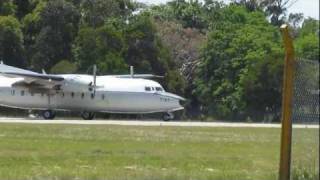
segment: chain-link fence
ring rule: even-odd
[[[293,180],[319,180],[319,60],[314,61],[301,59],[297,59],[296,63],[294,83],[293,109],[292,114],[293,127],[292,136],[292,165],[291,176]],[[299,128],[295,128],[295,124],[300,124]]]

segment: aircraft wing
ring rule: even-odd
[[[64,78],[60,76],[56,75],[52,75],[42,74],[22,69],[2,64],[0,64],[0,73],[2,76],[14,78],[21,78],[23,79],[19,81],[12,85],[15,86],[26,86],[30,88],[39,89],[50,89],[57,85],[60,85],[63,80],[64,82]]]
[[[19,78],[19,77],[23,78],[28,82],[48,80],[49,81],[55,81],[59,82],[64,80],[64,78],[60,76],[54,75],[38,74],[21,73],[11,72],[1,72],[4,76],[9,77],[14,77]]]

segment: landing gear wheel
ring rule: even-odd
[[[165,121],[169,121],[174,119],[174,114],[172,112],[168,112],[163,115],[163,120]]]
[[[90,120],[94,119],[95,115],[94,113],[90,112],[82,112],[81,117],[85,120]]]
[[[50,110],[45,110],[47,111],[43,111],[42,115],[44,119],[49,120],[51,120],[55,118],[55,113],[54,112]]]

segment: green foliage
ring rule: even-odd
[[[312,60],[319,60],[319,36],[315,34],[310,34],[305,36],[304,36],[297,39],[296,41],[296,45],[297,55],[300,57]]]
[[[175,0],[177,1],[173,1],[169,2],[169,4],[173,10],[174,15],[177,20],[181,21],[184,27],[196,28],[201,29],[206,27],[206,24],[204,15],[202,15],[203,11],[202,10],[202,4],[197,0],[188,2],[183,0]]]
[[[21,19],[26,15],[32,12],[33,8],[34,8],[36,3],[35,2],[34,0],[13,0],[14,5],[15,3],[16,8],[16,12],[15,14],[18,19]]]
[[[91,27],[85,27],[81,28],[77,37],[73,51],[76,59],[78,63],[79,67],[82,72],[86,72],[88,68],[94,64],[98,65],[100,73],[109,73],[114,74],[127,72],[127,66],[124,61],[123,56],[123,51],[125,50],[123,37],[121,31],[118,31],[117,27],[110,22],[106,22],[104,26],[95,29]]]
[[[33,47],[36,41],[36,39],[39,34],[41,30],[41,27],[40,14],[45,7],[46,5],[46,3],[41,1],[35,5],[35,8],[28,14],[24,16],[21,20],[22,28],[24,36],[24,45],[25,49],[28,53],[26,54],[28,61],[29,59],[29,64],[31,64],[30,60],[34,54],[37,49],[34,47]]]
[[[1,0],[0,3],[0,16],[14,15],[16,11],[17,7],[13,2],[12,0]]]
[[[169,1],[166,5],[157,6],[153,7],[150,11],[154,17],[158,19],[165,20],[176,21],[182,24],[184,28],[196,28],[201,30],[207,28],[209,23],[207,16],[208,16],[207,11],[210,7],[210,11],[213,11],[214,7],[215,6],[212,5],[216,3],[207,1],[204,5],[200,2],[198,0],[192,1],[179,0]]]
[[[0,59],[4,61],[6,63],[10,65],[18,66],[22,67],[26,64],[25,63],[22,56],[23,54],[23,35],[21,30],[21,26],[19,22],[15,17],[11,16],[0,16]]]
[[[84,27],[80,29],[77,37],[75,43],[73,50],[73,53],[78,64],[80,70],[85,71],[87,66],[88,67],[92,64],[90,63],[95,63],[95,60],[98,59],[98,51],[96,41],[96,33],[95,29],[88,27]]]
[[[162,45],[158,38],[155,34],[156,30],[154,25],[151,20],[151,18],[147,15],[144,15],[135,17],[130,20],[131,22],[126,30],[125,34],[128,47],[128,50],[125,58],[128,64],[135,66],[138,71],[145,72],[151,71],[155,68],[155,72],[161,75],[163,75],[167,72],[164,70],[168,69],[168,65],[167,58],[165,54],[159,54],[161,53],[160,49]]]
[[[302,25],[302,29],[301,27],[299,34],[300,32],[300,36],[304,36],[310,34],[315,34],[319,35],[319,20],[313,19],[314,18],[309,18],[305,20],[304,21]]]
[[[138,16],[134,17],[129,21],[133,22],[129,24],[125,32],[127,48],[127,53],[126,51],[125,57],[127,64],[132,65],[141,73],[152,72],[156,74],[165,76],[165,80],[166,81],[162,82],[167,89],[173,92],[183,92],[184,84],[183,80],[181,76],[176,69],[175,65],[171,58],[169,51],[163,44],[160,38],[156,35],[157,33],[156,27],[153,22],[151,17],[147,14],[143,14]]]
[[[49,69],[61,59],[71,59],[72,56],[71,51],[71,46],[74,39],[78,30],[79,14],[78,12],[72,4],[63,0],[58,0],[56,1],[49,1],[40,13],[40,20],[41,28],[40,32],[36,38],[35,43],[33,47],[35,51],[31,58],[33,68],[38,70],[43,68],[45,69]]]
[[[202,59],[202,63],[200,67],[196,84],[197,86],[195,93],[198,93],[202,103],[204,104],[203,110],[209,114],[218,116],[220,118],[244,118],[251,115],[255,118],[260,117],[260,121],[270,111],[274,113],[279,109],[281,96],[280,92],[281,70],[282,53],[280,49],[280,37],[278,31],[267,22],[263,14],[259,12],[249,12],[244,8],[237,6],[230,6],[223,9],[221,13],[221,21],[217,22],[209,34],[207,42],[203,50]]]
[[[96,28],[103,25],[106,20],[106,19],[114,17],[120,17],[125,16],[129,14],[133,8],[133,6],[131,2],[127,0],[84,0],[81,4],[81,14],[83,15],[81,20],[81,24],[84,25]]]
[[[51,68],[50,73],[57,74],[67,74],[76,73],[77,69],[77,66],[73,63],[72,63],[67,60],[62,60]]]
[[[299,32],[299,37],[296,39],[295,44],[296,52],[297,56],[303,58],[311,60],[319,60],[319,20],[315,20],[315,19],[310,18],[306,20],[305,20]]]

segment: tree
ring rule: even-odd
[[[50,72],[56,74],[69,74],[76,73],[77,69],[77,68],[76,64],[69,62],[71,61],[66,60],[62,60],[51,68]]]
[[[124,33],[126,41],[127,46],[127,50],[125,54],[125,60],[128,65],[132,65],[136,68],[137,72],[143,73],[147,73],[151,72],[160,75],[165,76],[163,83],[166,88],[173,92],[179,92],[181,95],[183,92],[184,83],[182,77],[176,69],[176,65],[172,59],[169,50],[165,46],[161,40],[157,35],[156,27],[152,20],[149,13],[141,14],[137,16],[132,17],[129,24],[126,28]]]
[[[32,67],[37,70],[43,69],[49,69],[58,62],[63,59],[72,59],[71,47],[74,39],[75,39],[78,29],[79,13],[72,4],[63,0],[59,0],[55,1],[49,1],[40,13],[40,21],[41,29],[39,34],[36,38],[35,43],[33,47],[36,50],[32,56]]]
[[[85,72],[87,71],[88,67],[90,67],[94,64],[98,65],[100,73],[108,74],[112,74],[123,73],[128,71],[127,66],[123,58],[124,48],[125,48],[124,43],[122,32],[118,30],[118,28],[113,25],[112,21],[110,21],[105,23],[105,25],[95,29],[91,27],[82,27],[76,40],[74,49],[73,49],[80,71]]]
[[[18,20],[12,16],[0,16],[0,60],[2,60],[7,64],[20,67],[24,67],[25,65],[25,61],[23,57],[23,35],[21,30],[21,26]]]
[[[161,37],[162,41],[171,51],[171,55],[176,64],[184,75],[184,76],[188,81],[192,81],[193,71],[195,69],[199,59],[200,53],[200,46],[206,41],[205,35],[201,33],[198,29],[187,28],[183,28],[182,25],[174,21],[169,21],[155,20],[156,27],[158,31],[159,37]]]
[[[26,53],[26,58],[28,61],[29,66],[31,66],[31,60],[33,55],[38,51],[35,47],[36,40],[41,30],[41,25],[40,18],[41,18],[40,14],[42,11],[46,6],[46,2],[41,1],[35,5],[35,8],[30,13],[26,15],[21,19],[22,29],[24,36],[24,45]]]
[[[131,13],[133,9],[133,6],[131,2],[127,0],[84,0],[81,4],[81,13],[82,15],[81,24],[84,25],[96,28],[103,25],[105,21],[107,18],[116,17],[122,17],[122,18]]]
[[[151,19],[148,15],[141,15],[130,19],[131,22],[125,31],[126,41],[127,41],[128,49],[125,59],[126,59],[127,63],[135,67],[138,71],[143,72],[149,72],[153,70],[156,73],[160,75],[165,75],[166,71],[164,70],[168,69],[168,66],[166,57],[159,57],[160,49],[162,45],[156,35],[156,28]],[[158,58],[163,58],[159,60]]]
[[[288,21],[293,28],[296,29],[297,29],[300,24],[303,20],[304,17],[302,13],[290,13],[288,19]]]
[[[166,47],[170,48],[170,54],[172,58],[176,65],[176,67],[183,76],[184,81],[186,82],[184,90],[184,95],[188,97],[188,102],[185,107],[188,109],[188,115],[196,115],[199,111],[196,97],[192,95],[192,92],[195,87],[194,80],[195,76],[195,72],[198,66],[200,59],[200,48],[206,40],[206,36],[197,29],[193,28],[183,28],[181,24],[180,24],[175,21],[170,21],[166,20],[156,19],[155,22],[159,36]]]
[[[13,0],[14,5],[16,6],[16,10],[15,14],[18,19],[21,19],[26,15],[32,12],[33,9],[35,8],[36,4],[35,2],[31,2],[31,0]]]
[[[309,19],[305,19],[300,30],[299,35],[301,37],[302,37],[309,34],[314,34],[319,36],[319,20],[318,20],[311,18],[307,18]]]
[[[279,110],[281,93],[280,83],[281,81],[281,64],[278,63],[282,61],[283,54],[280,48],[280,36],[276,28],[268,24],[263,13],[259,12],[248,12],[244,7],[232,5],[222,9],[220,23],[208,34],[208,40],[202,52],[202,61],[199,68],[198,76],[196,80],[196,89],[195,93],[199,95],[200,100],[203,105],[202,109],[206,113],[221,118],[231,119],[235,118],[239,119],[243,119],[247,117],[253,118],[262,117],[272,112],[275,116]]]
[[[293,38],[296,38],[298,36],[300,28],[301,22],[303,22],[304,18],[303,14],[301,13],[290,13],[289,16],[286,21],[287,21],[287,22],[290,26],[291,34]]]
[[[252,12],[255,11],[264,11],[270,20],[271,24],[275,25],[276,26],[280,26],[287,21],[287,9],[297,2],[297,0],[265,0],[261,1],[253,0],[232,0],[233,3],[237,5],[241,5],[245,7],[248,10]],[[296,19],[300,18],[300,14],[292,14],[291,17]],[[289,17],[289,22],[290,20],[290,15]]]
[[[287,9],[293,5],[296,1],[297,0],[268,0],[266,1],[262,1],[261,4],[264,10],[267,14],[270,19],[271,23],[272,24],[279,27],[280,26],[285,22]]]
[[[319,20],[315,20],[315,19],[310,18],[305,20],[299,32],[299,35],[295,42],[295,44],[296,52],[299,57],[311,60],[315,60],[319,61]]]
[[[244,6],[245,8],[252,12],[254,11],[261,10],[262,6],[262,2],[261,1],[253,0],[233,0],[231,1],[235,4]]]
[[[157,6],[153,7],[150,12],[157,18],[164,20],[174,20],[178,21],[182,24],[184,28],[193,28],[202,29],[206,28],[207,24],[203,9],[205,6],[202,5],[198,0],[192,1],[179,0],[175,0],[167,3],[167,5]]]
[[[14,15],[16,11],[17,7],[16,6],[12,1],[13,0],[1,0],[0,3],[0,16]]]
[[[176,69],[182,74],[183,79],[185,82],[183,93],[189,99],[185,105],[188,115],[195,116],[199,115],[199,102],[197,97],[198,96],[192,93],[196,87],[194,80],[200,59],[200,49],[206,40],[206,34],[210,26],[213,27],[219,18],[219,11],[224,5],[223,3],[210,0],[205,0],[202,4],[198,1],[191,1],[178,0],[167,3],[166,5],[154,6],[150,9],[148,11],[153,17],[159,37],[164,44],[169,48],[169,52],[176,65]]]
[[[80,71],[85,72],[86,72],[87,68],[94,64],[97,59],[99,59],[99,53],[97,47],[96,39],[97,37],[95,29],[90,27],[81,27],[79,31],[74,45],[73,52],[75,59],[78,65]]]

